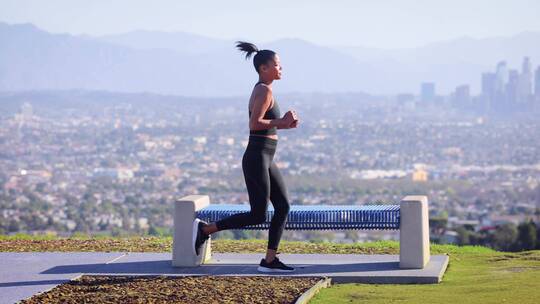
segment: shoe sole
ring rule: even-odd
[[[277,273],[284,273],[293,272],[296,270],[286,270],[282,269],[268,268],[260,266],[256,269],[260,272],[269,273],[279,272]]]
[[[196,252],[195,246],[198,232],[198,226],[201,221],[200,219],[196,218],[193,223],[192,232],[193,230],[192,239],[192,247],[193,253],[195,256],[199,256],[198,255]]]

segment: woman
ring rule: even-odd
[[[278,140],[276,129],[283,129],[296,128],[298,124],[298,119],[295,111],[289,111],[281,118],[279,107],[272,94],[272,81],[281,79],[281,67],[278,55],[270,50],[259,50],[254,44],[238,41],[236,47],[241,51],[246,52],[246,61],[254,52],[253,64],[259,76],[259,80],[253,89],[248,106],[250,135],[248,145],[242,159],[242,167],[248,193],[251,211],[233,215],[214,223],[208,224],[198,219],[194,222],[196,234],[194,246],[197,256],[201,247],[211,234],[218,231],[229,229],[238,229],[250,225],[256,225],[265,221],[268,203],[269,199],[274,207],[274,212],[269,229],[269,239],[265,258],[261,260],[258,270],[262,272],[289,272],[295,269],[282,263],[276,256],[277,251],[289,210],[289,202],[285,185],[278,168],[273,160]]]

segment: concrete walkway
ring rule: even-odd
[[[84,274],[93,275],[169,275],[182,276],[205,275],[240,276],[256,276],[263,275],[256,270],[262,254],[223,254],[215,253],[210,263],[198,267],[182,268],[171,267],[171,253],[28,253],[0,253],[0,303],[13,303],[49,289]],[[285,275],[297,277],[331,277],[333,282],[338,283],[356,282],[361,283],[379,283],[396,284],[419,283],[423,284],[440,282],[448,264],[448,256],[442,255],[431,256],[431,260],[424,269],[399,269],[399,255],[313,254],[280,254],[281,260],[296,267],[297,271]]]
[[[13,303],[32,296],[37,293],[49,290],[58,285],[68,281],[82,274],[83,273],[46,273],[52,268],[62,265],[71,265],[81,267],[81,268],[90,263],[96,265],[102,265],[124,255],[123,253],[53,253],[49,252],[13,253],[0,252],[0,303]]]

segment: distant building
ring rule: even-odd
[[[463,106],[468,106],[470,103],[471,98],[470,95],[470,86],[468,85],[461,85],[456,88],[454,95],[454,99],[457,104]]]
[[[494,104],[496,96],[496,84],[497,80],[496,75],[497,74],[489,72],[490,73],[483,73],[481,81],[481,95],[479,96],[482,106],[485,110],[491,110],[494,108]]]
[[[132,170],[125,168],[118,168],[116,174],[116,178],[120,180],[129,180],[133,178],[134,177],[134,173]]]
[[[31,119],[33,115],[33,108],[31,104],[27,102],[26,102],[21,105],[21,109],[20,109],[22,117],[25,119]]]
[[[508,82],[506,86],[506,100],[508,104],[513,105],[518,101],[519,83],[519,74],[517,70],[513,69],[512,69],[510,70],[509,71],[508,78]]]
[[[207,138],[204,136],[199,136],[197,137],[193,137],[193,141],[198,144],[201,145],[205,145],[207,142]]]
[[[235,141],[233,137],[219,137],[218,140],[218,144],[223,145],[227,145],[231,146],[234,145]]]
[[[494,73],[483,73],[482,76],[482,96],[484,96],[487,100],[492,101],[495,96],[497,81],[497,75]]]
[[[505,88],[505,84],[507,83],[509,77],[507,68],[506,63],[505,61],[501,61],[497,64],[496,71],[496,91],[499,93],[504,92]]]
[[[435,83],[431,82],[425,82],[421,84],[421,94],[420,92],[422,102],[433,102],[435,98]]]
[[[414,171],[412,176],[412,180],[416,182],[424,182],[428,180],[428,174],[426,170],[420,168]]]
[[[412,176],[412,180],[416,182],[423,182],[427,181],[428,174],[426,168],[426,164],[418,163],[417,163],[413,165],[413,169],[414,169]]]
[[[519,79],[517,91],[517,102],[527,102],[530,100],[532,93],[532,72],[531,63],[528,57],[524,57],[522,65],[522,71],[520,75],[519,74]]]
[[[495,93],[491,101],[491,107],[497,111],[501,111],[505,108],[505,104],[507,99],[506,94],[506,86],[508,79],[508,72],[507,67],[505,61],[500,61],[497,65],[495,74],[496,78],[495,83]]]
[[[535,93],[536,99],[539,103],[540,101],[540,66],[537,67],[535,74]]]
[[[482,85],[481,89],[482,91],[482,95],[486,97],[491,100],[495,95],[496,89],[496,84],[497,80],[496,75],[495,73],[483,73],[482,76]]]

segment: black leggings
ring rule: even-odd
[[[249,201],[251,208],[250,212],[235,214],[216,222],[217,230],[236,229],[251,225],[256,225],[262,223],[266,220],[266,216],[269,198],[274,207],[274,212],[269,229],[268,249],[277,250],[285,225],[287,216],[290,208],[285,185],[282,177],[273,159],[276,150],[277,140],[265,137],[257,136],[250,136],[248,145],[242,159],[242,167],[249,197]]]

